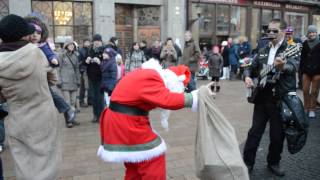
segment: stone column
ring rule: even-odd
[[[134,42],[138,42],[138,10],[136,6],[134,6],[133,11],[133,40]]]
[[[115,0],[107,0],[109,1],[103,0],[94,0],[93,3],[93,10],[94,30],[94,34],[99,33],[103,37],[103,41],[106,42],[111,38],[109,37],[115,36]]]
[[[185,25],[186,11],[185,7],[186,3],[186,1],[184,0],[169,0],[167,8],[168,7],[167,11],[168,15],[167,28],[167,36],[172,38],[174,41],[178,41],[182,49],[183,48],[184,40]]]
[[[31,0],[9,0],[9,13],[11,14],[15,14],[23,17],[26,16],[31,13]]]

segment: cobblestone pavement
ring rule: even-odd
[[[70,129],[65,128],[61,115],[61,130],[63,155],[63,162],[61,168],[61,179],[66,180],[108,180],[123,179],[124,173],[124,169],[122,164],[115,164],[103,162],[96,157],[96,151],[100,142],[98,128],[98,124],[92,124],[90,121],[92,117],[91,112],[91,108],[84,108],[78,115],[78,119],[81,123],[81,126]],[[190,109],[185,109],[172,112],[169,122],[170,128],[169,132],[165,132],[161,127],[159,120],[160,115],[158,110],[153,111],[151,114],[152,123],[154,127],[165,140],[168,146],[168,151],[166,156],[167,166],[167,179],[183,180],[184,179],[188,180],[197,179],[194,172],[194,154],[195,130],[197,114],[190,111]],[[222,87],[221,92],[217,95],[216,100],[218,106],[235,128],[240,147],[244,144],[247,132],[251,125],[252,105],[247,103],[245,99],[245,90],[242,82],[238,81],[222,81],[221,85]],[[287,173],[286,177],[281,179],[306,179],[311,180],[320,179],[320,122],[318,118],[310,123],[310,132],[308,142],[306,146],[302,151],[295,155],[289,155],[285,149],[283,156],[282,164]],[[263,138],[258,154],[256,165],[254,171],[251,176],[252,180],[271,179],[277,179],[266,170],[266,156],[268,141],[268,132],[266,132]],[[4,167],[5,179],[11,180],[15,179],[14,171],[9,149],[7,149],[1,156],[4,163]],[[199,85],[209,81],[198,81]]]

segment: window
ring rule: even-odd
[[[213,27],[214,29],[213,23],[213,19],[215,11],[215,5],[213,4],[201,4],[199,5],[202,11],[202,16],[199,20],[199,24],[200,32],[212,34],[213,32]]]
[[[8,0],[1,0],[0,3],[0,19],[5,16],[9,14],[9,7]]]
[[[264,9],[262,11],[262,25],[261,23],[262,27],[264,25],[268,25],[272,19],[272,10]]]
[[[216,24],[217,28],[217,35],[228,35],[229,33],[229,18],[230,20],[229,13],[229,6],[225,5],[218,5],[217,8],[216,20],[217,20]]]
[[[71,1],[67,2],[61,1],[44,1],[32,0],[32,11],[35,12],[40,13],[45,19],[50,31],[50,37],[52,37],[56,43],[64,43],[66,39],[71,38],[77,42],[82,42],[84,39],[92,37],[92,4],[89,2],[79,2]]]
[[[236,36],[241,36],[239,35],[245,36],[246,34],[246,8],[242,7],[233,6],[231,9],[231,18],[230,22],[231,34],[235,35]]]
[[[313,15],[313,19],[312,24],[316,26],[319,31],[320,29],[320,15]]]
[[[260,35],[260,26],[261,28],[260,21],[260,9],[254,8],[252,10],[252,20],[251,35],[250,34],[251,38],[251,43],[253,48],[255,48],[257,44],[257,41]]]
[[[297,36],[299,37],[303,35],[306,35],[306,32],[308,24],[308,14],[292,12],[285,12],[285,20],[288,24],[288,26],[292,26],[294,29],[295,36]]]
[[[280,19],[281,19],[281,11],[275,10],[274,11],[273,18]]]

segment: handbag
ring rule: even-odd
[[[286,95],[282,97],[281,102],[281,112],[280,112],[283,123],[283,128],[287,142],[288,150],[291,154],[294,154],[300,151],[304,146],[306,144],[308,131],[308,126],[309,126],[306,114],[304,110],[303,104],[299,97],[296,95]]]

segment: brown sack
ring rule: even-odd
[[[196,137],[195,150],[195,159],[196,173],[199,178],[205,180],[249,180],[248,171],[242,159],[234,129],[228,121],[216,106],[213,98],[210,94],[208,87],[203,86],[199,90],[199,108]]]

